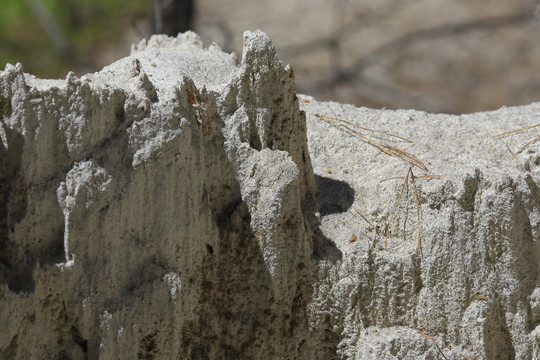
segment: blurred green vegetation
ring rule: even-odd
[[[126,42],[126,33],[134,28],[134,24],[138,21],[152,16],[153,0],[2,0],[0,11],[0,70],[4,69],[6,63],[22,63],[25,72],[30,73],[42,78],[63,78],[70,69],[79,74],[97,70],[102,66],[104,54],[117,46],[125,47],[125,56],[129,51],[129,46]],[[44,6],[67,40],[67,47],[60,49],[45,29],[42,19],[38,19],[31,7],[31,3]]]

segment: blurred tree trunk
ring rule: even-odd
[[[72,49],[67,37],[62,30],[54,17],[41,0],[24,0],[49,37],[51,39],[59,54],[66,56],[70,56],[72,53]]]
[[[177,36],[179,32],[184,32],[190,29],[194,11],[193,0],[154,0],[155,11],[154,22],[154,32],[160,34],[165,34],[171,36]]]

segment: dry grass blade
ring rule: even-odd
[[[444,177],[444,175],[427,174],[425,175],[419,175],[415,176],[415,177],[423,179],[440,179]],[[383,182],[391,180],[403,179],[406,177],[402,176],[398,176],[394,177],[386,178],[382,180],[380,181]]]
[[[540,126],[540,124],[536,124],[528,127],[523,128],[510,131],[505,132],[491,137],[492,139],[515,133],[520,132],[534,128]]]
[[[352,209],[360,216],[369,224],[373,227],[374,227],[373,223],[367,219],[367,217],[355,207],[353,206],[352,205]]]
[[[424,171],[428,171],[427,167],[426,167],[418,157],[403,150],[397,148],[390,145],[381,144],[379,144],[387,150],[380,150],[392,156],[394,156],[400,158],[405,161],[414,166],[416,166],[424,170]]]
[[[394,177],[386,178],[380,181],[383,182],[391,180],[396,180],[403,179],[406,177],[402,176],[398,176]]]
[[[362,127],[354,124],[347,121],[321,115],[315,113],[315,116],[323,120],[325,120],[335,124],[347,133],[353,136],[357,136],[365,142],[375,147],[382,152],[386,153],[387,155],[400,158],[411,165],[416,166],[426,171],[428,171],[427,167],[423,163],[418,157],[405,151],[390,145],[381,143],[381,142],[371,139],[359,133],[359,132],[344,124],[348,124],[365,130],[383,134],[401,139],[410,143],[412,143],[412,141],[399,136],[382,131],[374,130]]]
[[[428,174],[426,175],[422,175],[416,176],[417,178],[428,179],[440,179],[444,177],[444,175],[437,175],[433,174],[433,175]]]
[[[517,158],[515,154],[510,148],[507,144],[506,146],[507,150],[508,150],[514,159],[518,159]]]
[[[420,335],[425,338],[432,340],[435,344],[448,349],[450,349],[452,348],[448,346],[440,343],[438,341],[435,337],[419,332],[416,332]]]
[[[535,142],[539,140],[540,140],[540,136],[537,136],[537,137],[530,141],[522,147],[515,153],[518,154],[519,154],[529,146]]]
[[[424,337],[433,341],[441,355],[444,359],[448,359],[443,352],[441,348],[442,347],[449,349],[451,349],[451,348],[438,342],[435,338],[428,335],[424,334],[420,332],[416,332],[420,335]]]
[[[390,230],[391,223],[396,212],[402,197],[405,190],[406,185],[408,181],[409,171],[408,171],[404,181],[402,187],[400,194],[398,198],[395,206],[390,218],[387,224],[385,234],[385,249],[389,248],[388,247],[388,238]]]
[[[421,252],[421,222],[420,203],[418,194],[415,182],[415,176],[410,166],[405,177],[396,177],[404,180],[401,191],[393,211],[389,220],[386,227],[385,238],[385,249],[387,249],[388,243],[388,238],[390,230],[391,223],[393,219],[402,198],[405,189],[408,185],[409,177],[411,178],[411,182],[413,186],[413,191],[414,191],[417,210],[418,231],[417,238],[417,250]]]
[[[355,189],[357,194],[359,194],[362,205],[365,205],[364,197],[363,196],[362,191],[353,184],[353,188]]]
[[[452,349],[451,347],[440,343],[435,337],[425,334],[421,332],[418,332],[416,333],[427,339],[431,340],[434,344],[438,346],[443,347],[450,350]],[[471,359],[465,355],[460,353],[460,355],[464,358],[468,360],[473,360]],[[441,355],[446,358],[444,355],[444,354]]]
[[[411,174],[411,181],[412,183],[415,196],[417,208],[418,231],[418,235],[417,248],[420,252],[421,246],[421,233],[420,206],[419,197],[418,195],[414,178],[415,177],[413,172],[411,168],[410,167],[409,171]]]
[[[504,136],[513,134],[535,128],[540,126],[540,122],[539,124],[532,125],[527,127],[510,131],[505,132],[491,137],[492,139]],[[506,145],[507,148],[514,158],[532,144],[540,140],[540,136],[538,136],[528,142],[518,150],[515,153]]]
[[[384,131],[376,130],[364,127],[358,125],[345,120],[340,119],[332,117],[330,117],[318,114],[315,114],[315,116],[323,120],[331,121],[332,122],[349,124],[350,125],[359,128],[363,130],[382,134],[400,139],[407,142],[412,143],[412,141],[403,137]]]

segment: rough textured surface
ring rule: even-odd
[[[2,122],[1,281],[1,320],[0,357],[24,359],[90,358],[94,359],[243,358],[264,354],[280,359],[295,353],[304,331],[306,307],[299,306],[297,299],[307,278],[305,273],[311,254],[311,231],[304,215],[315,190],[306,137],[305,117],[299,109],[291,70],[282,66],[268,37],[261,33],[246,33],[244,55],[238,67],[235,58],[213,47],[204,50],[196,34],[187,33],[176,38],[156,37],[135,47],[132,55],[80,80],[71,75],[64,81],[39,80],[23,73],[20,66],[9,66],[1,75]]]
[[[302,103],[308,119],[309,146],[318,183],[322,234],[334,242],[335,247],[327,247],[316,266],[317,272],[311,309],[310,325],[315,329],[330,329],[335,336],[337,354],[344,358],[371,359],[436,359],[442,357],[433,342],[417,332],[434,337],[453,349],[442,349],[448,358],[462,358],[460,354],[477,359],[540,359],[540,319],[538,315],[540,260],[540,191],[539,144],[533,144],[516,156],[510,154],[536,136],[533,129],[493,140],[491,136],[538,123],[540,119],[540,104],[458,116],[428,114],[415,111],[390,111],[361,109],[335,103],[318,103],[305,96]],[[355,137],[347,135],[337,127],[319,119],[314,114],[334,116],[368,128],[386,131],[414,140],[413,144],[364,131],[361,134],[395,146],[419,157],[430,172],[413,167],[421,212],[421,251],[417,250],[417,211],[413,185],[410,179],[391,223],[387,250],[385,250],[385,230],[403,187],[404,180],[392,178],[406,175],[410,165],[398,158],[390,156]],[[421,178],[424,174],[443,175],[440,179]]]
[[[540,359],[540,168],[539,145],[533,144],[513,158],[506,145],[515,150],[536,135],[531,131],[493,140],[492,135],[539,122],[540,104],[461,116],[433,115],[421,112],[372,110],[296,97],[292,70],[279,62],[270,39],[261,32],[245,32],[242,62],[212,46],[205,49],[193,32],[170,38],[157,36],[134,47],[132,55],[80,80],[70,74],[66,80],[41,80],[24,73],[20,65],[7,67],[0,75],[0,326],[0,358],[12,359],[233,359],[256,358],[279,359],[436,359],[441,358]],[[359,125],[411,138],[412,143],[363,130],[361,134],[410,152],[419,157],[430,171],[413,168],[415,182],[402,187],[409,165],[314,115],[335,116]],[[390,224],[387,250],[385,246],[385,231],[402,188],[403,195]],[[417,220],[416,193],[421,211],[420,227]]]

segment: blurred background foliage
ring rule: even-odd
[[[80,73],[97,70],[108,60],[112,61],[129,53],[129,46],[125,38],[126,33],[137,21],[148,17],[153,12],[153,3],[146,0],[3,0],[0,12],[0,60],[1,64],[21,62],[26,72],[45,78],[63,77],[70,70]],[[57,33],[48,33],[47,27],[58,27]],[[40,10],[45,14],[45,18],[40,18]]]
[[[79,76],[85,73],[97,71],[108,64],[129,54],[131,44],[158,32],[174,35],[189,28],[198,33],[206,44],[216,42],[224,51],[242,53],[242,31],[261,29],[273,39],[281,59],[295,70],[298,92],[321,99],[377,108],[411,108],[433,112],[466,113],[540,101],[540,0],[203,0],[0,0],[0,69],[7,63],[22,62],[25,71],[42,78],[63,78],[70,69]]]

